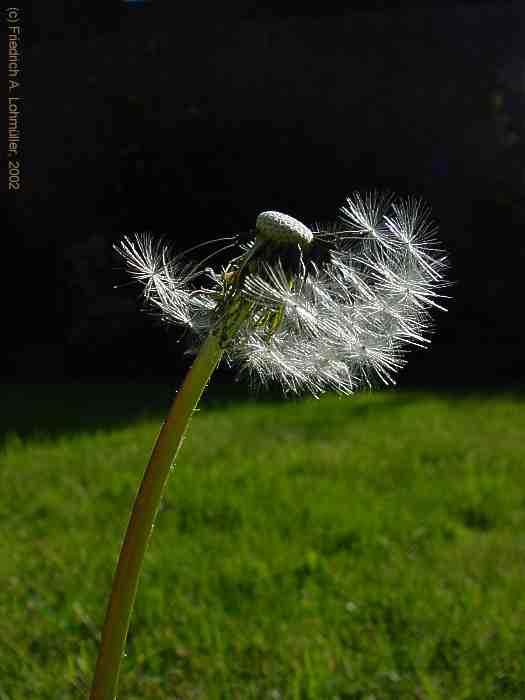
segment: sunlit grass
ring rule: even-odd
[[[525,697],[525,401],[520,396],[458,396],[387,392],[346,399],[331,397],[279,403],[253,401],[205,406],[196,416],[170,483],[145,566],[123,667],[120,696],[123,700],[193,698],[388,699],[445,700]],[[39,416],[35,405],[35,430],[6,437],[0,464],[0,698],[12,700],[78,698],[85,696],[97,650],[97,639],[120,542],[138,482],[159,426],[159,417],[147,416],[126,424],[104,399],[83,402],[79,385],[75,411],[86,405],[86,427],[74,422],[58,401]],[[108,397],[120,388],[107,387]],[[61,420],[69,429],[60,433]]]

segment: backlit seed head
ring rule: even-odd
[[[395,373],[405,365],[404,353],[410,346],[427,347],[433,324],[430,310],[442,308],[447,260],[436,238],[437,230],[427,209],[418,199],[397,200],[390,195],[356,193],[345,200],[339,224],[312,230],[291,216],[267,210],[257,216],[255,240],[243,245],[236,236],[226,247],[240,246],[240,253],[221,270],[186,263],[186,255],[173,256],[168,247],[143,234],[125,238],[116,249],[126,259],[129,271],[144,287],[144,296],[165,321],[189,328],[200,342],[211,332],[219,338],[227,361],[263,384],[276,381],[287,391],[309,391],[316,396],[330,389],[347,395],[364,386],[395,383]]]
[[[258,215],[256,222],[256,232],[259,238],[278,243],[298,244],[302,247],[306,247],[310,245],[313,240],[313,233],[308,227],[296,219],[288,215],[275,211],[265,211]]]

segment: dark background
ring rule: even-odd
[[[421,196],[431,205],[452,264],[449,312],[437,314],[435,340],[429,352],[414,352],[399,384],[523,386],[525,229],[525,7],[523,2],[405,3],[395,8],[383,2],[350,2],[343,13],[334,2],[318,3],[318,12],[304,10],[304,3],[207,7],[152,0],[146,3],[46,2],[23,8],[23,192],[6,194],[9,222],[4,261],[4,343],[9,378],[49,381],[102,377],[144,379],[179,375],[188,362],[178,330],[163,328],[140,310],[138,287],[119,285],[126,280],[111,245],[127,232],[146,231],[167,236],[181,249],[200,241],[252,228],[258,211],[280,209],[306,222],[334,219],[345,196],[357,189],[383,188]]]

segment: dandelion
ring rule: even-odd
[[[116,248],[126,261],[129,272],[143,287],[144,300],[163,320],[189,329],[198,353],[156,441],[133,511],[114,579],[91,696],[92,700],[114,700],[120,664],[143,558],[165,483],[193,412],[210,377],[221,359],[263,385],[277,381],[285,392],[320,394],[329,390],[348,395],[363,387],[393,384],[410,346],[427,347],[432,326],[431,311],[443,308],[447,259],[437,240],[437,230],[428,208],[415,198],[397,201],[393,196],[373,192],[364,196],[356,193],[346,200],[336,225],[309,227],[287,214],[267,210],[259,215],[247,239],[235,236],[196,246],[183,254],[173,254],[170,247],[143,234],[125,238]],[[204,265],[219,252],[229,248],[239,249],[229,263],[218,271]],[[229,241],[196,264],[189,263],[188,254],[203,245],[220,244]]]

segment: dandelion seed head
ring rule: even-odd
[[[395,384],[395,374],[406,364],[405,353],[411,347],[427,348],[433,324],[431,310],[444,310],[447,262],[428,208],[417,199],[396,200],[391,194],[354,194],[344,202],[339,223],[310,228],[291,216],[273,211],[264,211],[256,218],[255,237],[249,244],[236,242],[241,253],[220,270],[187,262],[184,254],[174,256],[167,245],[141,233],[124,239],[116,248],[125,259],[130,273],[142,285],[145,299],[165,321],[189,328],[199,344],[210,332],[218,337],[228,363],[263,385],[278,382],[286,392],[311,392],[315,397],[330,389],[348,395],[362,387]],[[209,263],[215,251],[204,259]]]

